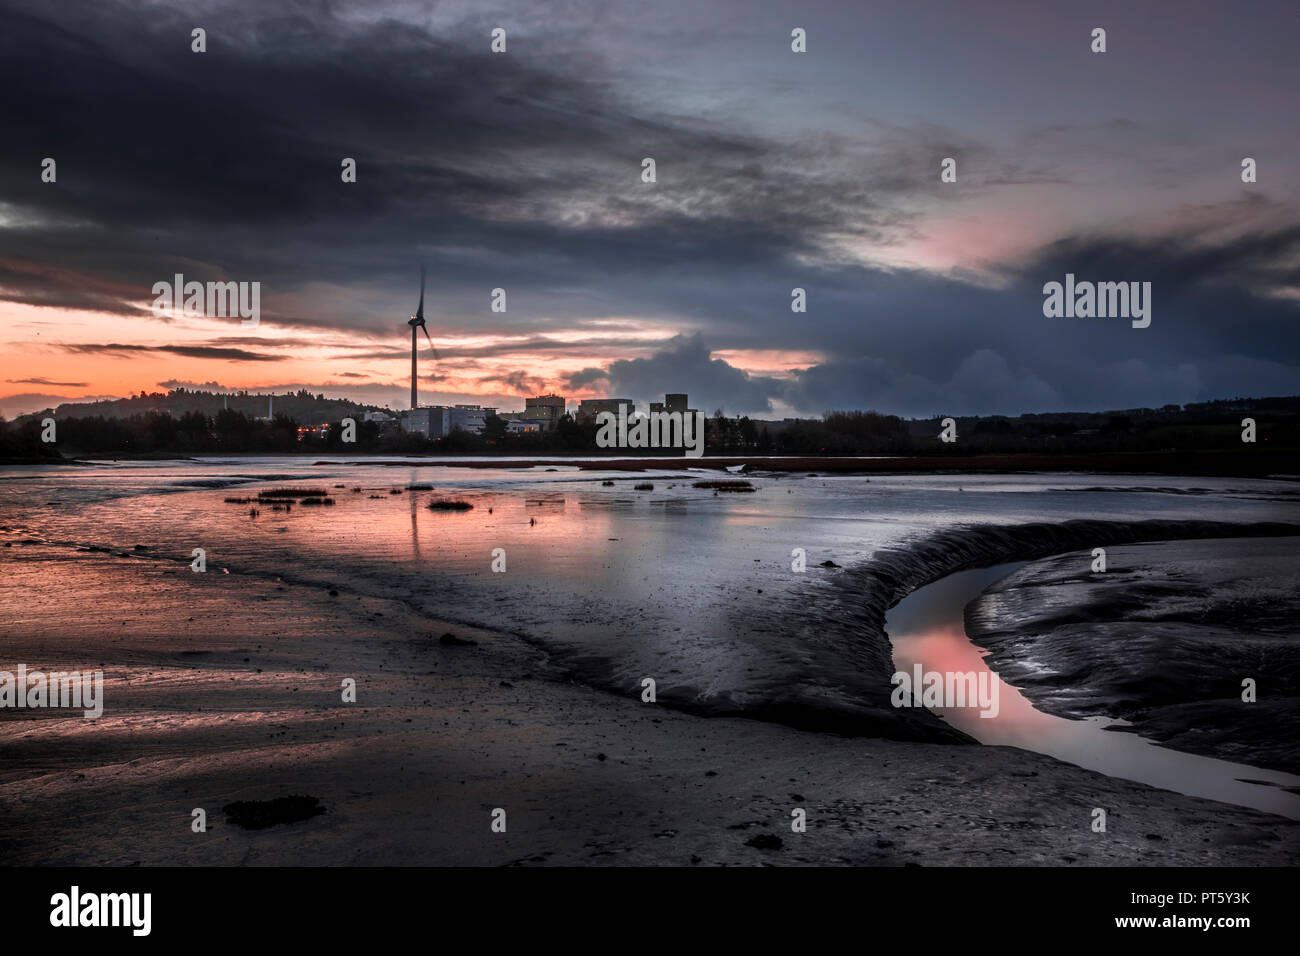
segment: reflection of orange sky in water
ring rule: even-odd
[[[998,680],[998,717],[982,718],[978,707],[927,709],[984,744],[1014,746],[1041,753],[1093,770],[1192,795],[1258,808],[1300,819],[1300,800],[1282,788],[1300,785],[1300,776],[1165,748],[1136,734],[1107,730],[1125,723],[1103,717],[1073,720],[1037,711],[1018,690]],[[925,672],[987,672],[982,650],[970,642],[961,620],[923,627],[917,634],[891,635],[896,669],[910,673],[918,662]],[[1252,784],[1246,780],[1270,781],[1274,786]]]
[[[422,564],[444,572],[489,572],[493,549],[505,548],[510,573],[558,575],[579,578],[601,573],[600,555],[611,537],[629,538],[627,525],[615,532],[609,507],[586,507],[574,496],[456,488],[434,485],[435,491],[406,491],[406,481],[399,479],[386,488],[367,483],[362,493],[330,488],[336,507],[313,509],[295,505],[289,514],[273,512],[263,506],[257,519],[248,519],[250,535],[272,537],[282,545],[300,539],[304,552],[322,550]],[[475,505],[471,511],[433,511],[427,505],[435,499],[463,500]],[[389,488],[403,488],[401,497],[389,494]],[[232,505],[232,510],[243,515],[248,509]]]
[[[896,668],[910,673],[917,662],[926,671],[938,671],[943,673],[990,672],[990,681],[996,683],[998,712],[995,717],[980,717],[980,706],[927,708],[957,728],[978,737],[983,743],[1027,746],[1032,740],[1035,750],[1041,744],[1043,736],[1053,732],[1062,720],[1036,710],[1020,691],[1002,681],[984,662],[983,651],[971,642],[960,625],[948,625],[931,628],[920,634],[892,638]]]
[[[343,584],[344,600],[394,595],[414,605],[414,617],[381,619],[385,637],[422,627],[424,615],[463,601],[466,616],[615,662],[673,660],[687,673],[706,673],[721,686],[743,681],[750,664],[763,665],[763,654],[728,639],[746,598],[736,582],[763,583],[763,601],[801,575],[789,574],[787,545],[770,580],[753,560],[801,529],[812,540],[826,540],[845,524],[838,517],[807,526],[770,514],[754,532],[762,502],[787,503],[782,483],[759,479],[760,495],[714,497],[679,478],[672,492],[661,477],[614,475],[614,487],[603,486],[604,472],[579,472],[564,464],[519,470],[335,465],[330,473],[304,474],[307,464],[271,460],[258,466],[241,460],[235,468],[262,471],[262,478],[250,484],[139,496],[81,507],[32,507],[32,491],[8,491],[12,527],[30,512],[36,536],[129,550],[134,541],[154,548],[135,562],[188,560],[192,542],[207,545],[210,573],[227,564],[278,601],[277,573],[290,584]],[[978,708],[939,712],[945,719],[986,743],[1020,746],[1095,770],[1183,792],[1291,813],[1299,798],[1275,788],[1239,783],[1241,776],[1300,786],[1300,778],[1161,748],[1136,735],[1103,731],[1108,719],[1077,721],[1036,713],[1020,693],[999,683],[999,717],[981,719]],[[912,593],[892,609],[887,623],[899,668],[983,673],[984,659],[964,635],[961,610],[1010,566],[956,573]],[[78,473],[79,488],[155,475],[161,488],[228,473],[231,466],[135,464]],[[250,504],[225,503],[222,499],[282,486],[326,488],[337,506],[248,515]],[[219,573],[196,583],[182,566],[159,578],[159,586],[176,589],[185,619]],[[291,612],[290,636],[311,640],[314,603]],[[463,513],[433,513],[426,505],[434,497],[472,500],[475,510]],[[107,619],[121,638],[138,618],[115,610],[86,620],[89,629]],[[499,546],[508,551],[508,574],[492,574],[490,553]],[[38,486],[37,500],[64,498],[52,480]],[[767,606],[802,617],[805,605],[778,601]],[[632,491],[639,480],[653,480],[655,492]],[[432,491],[408,491],[414,482],[433,485]],[[246,602],[255,618],[262,603]]]

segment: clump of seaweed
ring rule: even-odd
[[[643,491],[650,491],[655,489],[653,483],[643,482],[634,485],[634,490]]]
[[[257,493],[259,498],[265,499],[280,498],[324,497],[328,494],[327,490],[322,488],[293,488],[286,487],[260,491]]]
[[[334,499],[329,497],[314,497],[303,498],[299,503],[301,506],[333,506],[335,503]]]
[[[427,507],[431,510],[442,511],[467,511],[474,508],[474,504],[462,500],[446,499],[435,499],[430,501]]]
[[[749,481],[741,480],[705,480],[693,482],[693,487],[725,492],[753,492],[757,490]]]

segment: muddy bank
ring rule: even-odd
[[[967,633],[976,644],[990,650],[989,664],[1047,712],[1068,717],[1102,715],[1130,721],[1132,731],[1176,749],[1300,774],[1300,538],[1270,540],[1225,539],[1110,547],[1106,573],[1093,573],[1091,551],[1069,553],[1033,563],[998,584],[970,605],[966,617]],[[1245,677],[1256,681],[1257,700],[1249,704],[1241,698]]]
[[[912,590],[955,571],[1127,541],[1219,537],[1227,533],[1265,537],[1300,534],[1299,524],[1159,520],[1134,522],[1081,521],[961,527],[916,537],[895,548],[878,550],[866,563],[846,569],[818,567],[780,600],[754,595],[732,613],[733,627],[705,648],[712,656],[695,664],[701,649],[692,644],[674,646],[675,654],[634,674],[628,662],[636,658],[610,652],[609,645],[576,644],[549,636],[536,644],[575,681],[618,693],[637,689],[642,674],[657,675],[659,702],[688,713],[714,717],[740,716],[811,731],[911,741],[970,743],[970,737],[921,708],[896,708],[892,702],[893,652],[883,626],[885,611]],[[648,609],[630,609],[626,620],[648,620]],[[527,625],[517,632],[530,640]]]
[[[811,589],[806,605],[818,608],[818,614],[791,620],[788,625],[801,646],[808,648],[804,678],[788,686],[768,688],[766,702],[753,707],[756,712],[771,712],[772,718],[798,726],[797,721],[814,721],[827,710],[862,714],[861,730],[882,736],[908,739],[935,726],[934,740],[965,739],[939,720],[891,705],[892,650],[884,628],[885,612],[911,591],[956,571],[1129,542],[1211,538],[1296,536],[1300,525],[1281,523],[1234,524],[1225,522],[1160,520],[1132,522],[1077,520],[1057,523],[970,526],[946,530],[908,541],[904,546],[878,551],[864,564],[839,572]],[[841,674],[844,655],[850,655],[858,675],[850,686]],[[887,725],[891,713],[898,722],[894,728]],[[846,643],[845,635],[853,635],[853,643]]]
[[[21,711],[0,721],[0,860],[13,864],[348,865],[1285,865],[1294,861],[1300,826],[1284,819],[1111,779],[1013,748],[959,747],[815,734],[751,720],[705,719],[566,682],[541,652],[508,634],[468,629],[414,614],[404,604],[230,574],[204,577],[150,563],[33,545],[11,550],[0,585],[0,632],[6,656],[44,666],[102,666],[107,684],[105,716],[98,721]],[[273,801],[295,795],[316,800],[325,813],[247,830],[221,813],[235,803]],[[343,677],[357,679],[358,702],[345,705],[338,691]],[[791,810],[807,810],[807,832],[791,832]],[[1108,811],[1107,833],[1091,832],[1096,807]],[[492,810],[507,811],[507,832],[491,832]],[[207,832],[192,832],[193,809],[207,809]],[[438,640],[448,629],[475,645],[447,645]]]

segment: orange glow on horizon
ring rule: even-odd
[[[162,382],[260,392],[302,387],[371,404],[405,407],[409,390],[409,333],[402,329],[387,339],[366,331],[277,325],[264,317],[257,327],[244,327],[238,318],[157,318],[150,314],[119,315],[8,303],[0,307],[4,330],[0,355],[0,396],[31,393],[66,400],[167,391]],[[442,359],[436,362],[425,346],[419,352],[419,393],[424,402],[476,402],[508,410],[523,409],[525,397],[548,392],[563,394],[572,402],[609,394],[602,381],[585,388],[568,388],[564,384],[577,369],[605,367],[616,360],[651,356],[671,339],[677,330],[641,320],[618,317],[576,322],[573,327],[528,334],[510,330],[441,335],[431,329]],[[820,355],[806,351],[728,349],[712,354],[755,375],[771,375],[816,363]],[[197,349],[193,355],[159,349]],[[607,347],[598,341],[605,335],[612,340]]]

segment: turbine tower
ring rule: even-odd
[[[423,331],[430,345],[435,360],[441,358],[428,333],[423,313],[425,278],[425,268],[421,265],[420,296],[416,314],[410,317],[408,323],[411,328],[411,408],[413,412],[417,407],[417,339],[416,332],[417,328]]]

